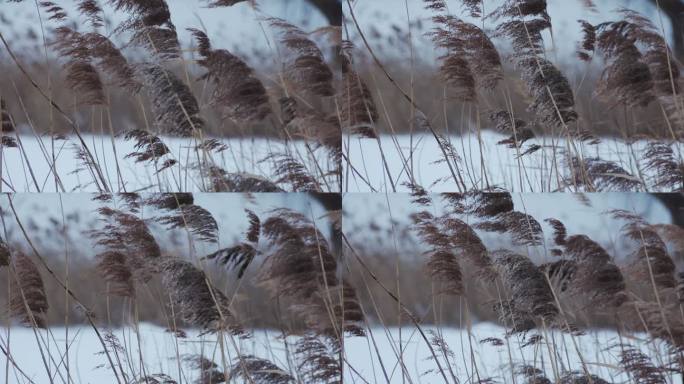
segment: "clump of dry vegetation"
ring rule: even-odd
[[[131,183],[142,184],[134,188],[167,191],[269,192],[275,189],[298,191],[338,192],[340,188],[341,133],[340,129],[338,79],[331,68],[338,56],[325,57],[323,43],[339,46],[339,25],[312,34],[287,21],[263,14],[253,2],[255,23],[271,29],[277,41],[271,43],[274,69],[271,73],[268,64],[258,71],[248,64],[249,59],[228,50],[214,48],[207,31],[189,27],[195,41],[187,48],[172,21],[171,9],[165,0],[146,2],[126,0],[95,1],[81,0],[73,13],[56,2],[39,2],[36,12],[47,17],[44,33],[44,51],[52,71],[46,87],[42,72],[36,72],[12,50],[11,42],[4,38],[4,48],[11,53],[4,64],[19,73],[21,82],[29,86],[27,94],[34,94],[40,99],[31,103],[50,111],[49,130],[32,122],[42,121],[41,110],[27,107],[23,95],[9,92],[2,97],[3,144],[16,167],[9,175],[8,188],[40,192],[49,187],[41,178],[54,181],[52,188],[64,192],[78,189],[99,192],[125,192]],[[62,140],[73,146],[78,156],[70,162],[54,143]],[[216,178],[243,179],[245,174],[251,179],[262,178],[271,182],[226,182],[217,187]],[[43,156],[37,157],[20,143],[21,136],[40,148]],[[120,24],[104,27],[109,13],[126,16]],[[291,100],[291,111],[281,114],[276,107],[281,98]],[[216,2],[210,5],[229,13],[236,2]],[[62,81],[68,93],[57,96],[50,83]],[[29,175],[31,180],[25,187],[13,182]],[[87,20],[82,29],[76,29],[74,22],[81,19]],[[21,121],[14,120],[10,111],[21,111]],[[289,166],[281,166],[283,156],[288,159]],[[333,38],[317,39],[320,32]],[[128,140],[136,151],[127,152]],[[79,175],[78,181],[72,181],[72,172]],[[129,170],[128,158],[136,162]]]
[[[578,58],[559,59],[549,7],[556,5],[542,1],[515,0],[496,2],[486,12],[481,2],[433,0],[420,0],[426,11],[404,15],[408,25],[371,25],[350,6],[344,7],[349,17],[345,38],[349,40],[347,57],[355,56],[357,60],[345,62],[347,75],[344,132],[347,137],[347,187],[363,190],[395,189],[403,184],[422,184],[452,191],[489,190],[495,187],[535,192],[681,191],[682,166],[682,116],[680,63],[661,32],[665,30],[661,21],[651,20],[632,9],[617,9],[611,16],[617,20],[595,23],[579,20],[583,36],[577,36]],[[371,151],[384,162],[381,166],[370,167],[366,163]],[[363,143],[369,138],[383,143],[382,147]],[[500,133],[486,132],[493,127]]]

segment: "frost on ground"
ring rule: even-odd
[[[587,371],[613,383],[630,381],[629,376],[619,368],[620,338],[616,332],[607,330],[595,330],[582,335],[573,335],[550,331],[505,337],[505,329],[489,323],[479,323],[467,329],[424,327],[424,331],[440,361],[440,365],[449,378],[455,377],[461,381],[492,379],[496,383],[525,382],[515,374],[524,364],[543,369],[550,379],[565,372],[582,369],[582,360]],[[70,381],[76,383],[112,383],[116,382],[100,343],[90,327],[55,328],[36,333],[26,328],[13,327],[2,331],[0,343],[4,349],[10,339],[9,383],[48,383],[48,370],[56,383],[67,379],[64,365],[68,355]],[[415,328],[409,327],[388,329],[377,327],[372,329],[373,338],[349,337],[345,341],[345,382],[392,383],[439,383],[444,381],[426,343]],[[119,361],[138,375],[164,373],[183,383],[191,383],[198,378],[199,373],[183,361],[185,357],[200,354],[221,364],[220,348],[216,336],[202,335],[190,330],[185,338],[177,338],[163,328],[141,323],[138,336],[132,327],[113,330],[109,339],[118,342],[126,351],[119,350]],[[285,343],[279,332],[270,330],[256,330],[250,339],[225,340],[226,361],[234,359],[237,353],[267,358],[286,370],[288,366]],[[651,356],[667,356],[664,346],[656,342],[648,342],[645,335],[636,334],[628,340],[621,339]],[[49,348],[55,358],[43,363],[36,338],[45,352]],[[6,365],[4,360],[0,366],[0,378],[6,378]],[[680,382],[677,375],[666,376],[668,383]],[[297,337],[288,336],[286,340],[290,349]],[[56,373],[59,365],[61,374]]]
[[[207,179],[202,176],[202,164],[216,165],[229,173],[245,173],[272,181],[276,180],[275,168],[278,162],[270,157],[275,154],[290,153],[315,174],[317,167],[315,161],[323,169],[330,169],[333,165],[325,152],[312,150],[302,141],[292,141],[287,144],[267,138],[235,138],[219,140],[225,149],[211,151],[210,159],[198,159],[198,153],[195,149],[199,143],[192,139],[161,137],[162,141],[168,146],[172,153],[166,156],[178,162],[171,167],[161,170],[164,159],[136,162],[136,158],[127,155],[139,151],[135,146],[135,140],[125,140],[108,136],[84,135],[84,140],[103,172],[105,178],[114,191],[139,192],[199,192],[208,190]],[[66,137],[62,140],[53,140],[49,137],[38,138],[29,135],[20,137],[20,148],[2,148],[2,172],[2,192],[99,192],[93,181],[94,176],[84,162],[77,157],[80,146],[76,137]],[[324,189],[336,190],[337,178],[326,174]],[[290,190],[286,184],[283,189]]]
[[[621,180],[634,181],[634,191],[658,192],[659,188],[655,187],[654,172],[645,169],[645,161],[643,157],[647,143],[641,140],[628,144],[617,139],[605,138],[598,144],[570,143],[563,139],[544,137],[533,139],[519,149],[511,148],[496,143],[508,139],[508,136],[489,131],[482,131],[479,136],[474,133],[448,137],[454,155],[448,153],[449,163],[447,164],[443,151],[432,136],[424,134],[412,135],[382,135],[379,146],[378,141],[347,136],[344,141],[346,158],[344,165],[344,190],[348,192],[393,191],[393,187],[398,191],[409,191],[407,184],[413,175],[415,183],[432,192],[452,192],[463,190],[463,184],[469,189],[484,189],[488,187],[498,187],[513,192],[586,192],[585,186],[577,186],[571,176],[568,153],[580,153],[586,162],[596,158],[613,162],[622,168],[626,173],[612,171],[599,174],[608,177],[615,176]],[[678,143],[671,145],[675,158],[680,158],[684,152],[684,145]],[[533,146],[540,146],[535,152],[522,154]],[[613,186],[607,185],[605,191],[619,191]],[[389,169],[389,176],[383,162],[383,154]],[[600,191],[601,182],[596,182],[596,188]]]

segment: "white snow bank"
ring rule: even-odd
[[[153,161],[136,163],[134,158],[126,158],[127,154],[138,151],[134,148],[135,142],[107,136],[83,135],[84,139],[100,166],[108,183],[114,191],[141,191],[148,192],[171,191],[199,192],[205,189],[197,168],[196,141],[191,139],[160,137],[172,152],[171,157],[180,163],[157,174]],[[91,174],[76,157],[76,149],[80,147],[76,136],[70,136],[65,140],[56,140],[53,145],[50,137],[43,137],[39,140],[35,136],[21,135],[21,141],[26,157],[16,148],[3,148],[2,165],[2,192],[63,192],[56,185],[55,178],[50,165],[56,158],[56,171],[66,192],[98,192]],[[315,173],[316,168],[303,141],[293,141],[286,145],[282,142],[266,138],[231,138],[219,140],[229,148],[219,153],[212,152],[213,164],[218,165],[228,172],[244,172],[274,180],[274,161],[262,161],[271,155],[290,151],[300,159],[304,159],[311,172]],[[327,169],[330,164],[325,151],[319,150],[313,152],[322,168]],[[334,177],[329,177],[328,184],[331,190],[338,190]],[[120,171],[120,178],[117,174],[117,167]]]
[[[530,364],[543,369],[552,381],[554,366],[558,371],[581,370],[580,354],[589,371],[611,382],[626,382],[630,378],[619,368],[618,359],[619,348],[612,347],[620,341],[617,333],[609,330],[595,330],[578,337],[556,332],[544,332],[544,340],[535,345],[523,346],[534,333],[529,334],[527,340],[519,335],[505,339],[505,329],[489,323],[473,325],[469,333],[466,329],[424,327],[428,338],[439,333],[453,353],[448,359],[453,374],[463,383],[479,374],[480,379],[491,378],[500,383],[513,383],[512,373],[519,365]],[[376,326],[372,331],[375,346],[371,338],[347,337],[345,345],[346,366],[345,382],[385,383],[385,373],[392,383],[410,382],[403,379],[403,374],[414,383],[439,383],[444,382],[427,346],[414,327],[384,329]],[[140,345],[132,328],[117,329],[112,332],[128,352],[120,355],[123,365],[130,363],[136,374],[144,370],[147,374],[163,372],[176,379],[182,374],[182,383],[192,383],[199,373],[182,364],[180,375],[176,356],[202,354],[222,364],[216,336],[201,336],[195,331],[189,331],[186,339],[178,339],[160,327],[142,324],[140,328]],[[49,333],[40,330],[38,337],[56,358],[48,361],[47,365],[56,383],[62,381],[54,368],[59,364],[61,373],[65,378],[66,372],[60,358],[69,344],[68,360],[73,383],[116,383],[105,356],[99,353],[104,350],[90,327],[70,327],[67,333],[65,328],[52,328]],[[35,383],[49,382],[34,333],[31,329],[12,327],[1,332],[1,344],[5,348],[9,339],[11,360]],[[269,330],[255,330],[253,338],[246,340],[233,339],[240,352],[270,359],[283,368],[288,368],[285,347],[278,332]],[[622,338],[651,356],[666,356],[663,344],[646,342],[646,336],[638,334],[628,339]],[[10,363],[9,378],[14,383],[29,382]],[[237,355],[231,340],[225,339],[227,355],[231,359]],[[481,341],[486,338],[496,338],[504,342],[500,347]],[[451,380],[442,352],[436,349],[447,376]],[[0,367],[0,377],[6,377],[4,355]],[[668,378],[667,383],[679,382],[678,374]],[[287,337],[290,350],[297,337]],[[403,363],[403,368],[398,362],[398,355]],[[523,382],[520,377],[516,377],[517,382]]]
[[[460,160],[454,167],[455,173],[460,174],[468,189],[484,189],[487,185],[500,187],[512,192],[550,192],[560,189],[574,191],[573,185],[564,186],[562,178],[570,179],[569,168],[565,162],[564,149],[568,148],[566,140],[541,137],[527,141],[520,151],[496,143],[509,137],[493,131],[482,131],[480,141],[475,133],[471,133],[460,136],[448,136]],[[458,192],[459,188],[452,175],[437,142],[431,135],[419,134],[411,135],[381,135],[382,153],[376,140],[345,137],[344,144],[349,162],[345,162],[344,174],[345,178],[344,190],[350,192],[393,191],[382,161],[383,152],[397,191],[410,191],[404,184],[410,180],[405,165],[413,169],[415,181],[431,192]],[[580,150],[584,158],[598,158],[615,162],[634,176],[641,174],[646,178],[648,191],[654,192],[651,179],[654,174],[645,172],[642,156],[646,142],[638,141],[630,145],[616,139],[604,138],[598,145],[576,144],[572,151]],[[532,144],[541,145],[542,149],[518,158],[518,154]],[[683,154],[684,146],[679,142],[679,149],[675,148],[675,156]],[[638,171],[636,161],[640,162]],[[556,159],[554,164],[554,151]]]

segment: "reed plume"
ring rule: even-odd
[[[217,166],[211,166],[204,170],[210,183],[209,190],[212,192],[249,192],[253,193],[264,192],[285,192],[283,189],[271,181],[260,176],[246,173],[230,173]]]
[[[77,8],[80,13],[86,18],[93,28],[98,28],[103,26],[103,19],[102,14],[103,12],[97,1],[98,0],[79,0]]]
[[[592,27],[586,22],[581,23],[585,29],[584,50],[588,51],[595,47],[599,49],[609,63],[603,74],[598,93],[608,93],[627,106],[646,106],[658,97],[667,105],[673,105],[679,92],[679,68],[669,47],[654,25],[649,20],[638,13],[627,9],[621,9],[620,13],[624,19],[619,21],[602,23]],[[644,51],[640,51],[640,46]]]
[[[510,212],[514,210],[514,204],[510,193],[501,189],[491,189],[483,191],[471,191],[464,193],[449,193],[443,195],[454,213],[474,215],[480,218],[493,218],[498,215]]]
[[[336,286],[339,282],[336,275],[337,263],[330,251],[323,235],[306,217],[296,212],[285,209],[277,209],[262,225],[263,236],[268,239],[274,248],[272,252],[267,255],[266,267],[262,272],[260,280],[268,285],[275,294],[298,298],[307,299],[318,292],[321,287],[325,289]]]
[[[15,318],[23,324],[29,327],[47,328],[46,317],[47,311],[49,307],[43,281],[39,271],[37,267],[31,258],[21,252],[17,252],[12,259],[13,263],[15,278],[10,281],[14,282],[16,280],[9,302],[9,309],[11,316]]]
[[[182,318],[188,325],[200,328],[207,332],[228,331],[236,336],[244,333],[229,308],[230,300],[219,290],[212,286],[207,279],[205,273],[189,262],[179,259],[167,258],[161,264],[162,283]]]
[[[307,139],[315,139],[318,145],[321,145],[329,151],[331,157],[339,168],[339,162],[342,156],[342,139],[340,121],[337,115],[327,115],[318,110],[304,106],[299,103],[292,97],[285,97],[280,100],[286,130],[295,132],[297,136]]]
[[[528,109],[537,115],[539,123],[566,128],[568,123],[576,120],[578,116],[574,108],[575,104],[573,92],[568,80],[554,64],[545,58],[544,42],[541,31],[551,28],[550,18],[546,9],[546,0],[508,0],[488,16],[495,19],[504,18],[508,19],[497,26],[496,35],[509,38],[515,53],[515,62],[517,67],[521,69],[521,74],[533,99]]]
[[[215,362],[202,355],[190,355],[183,357],[183,361],[188,364],[191,368],[199,371],[199,377],[193,382],[196,384],[218,384],[227,382],[224,373]]]
[[[175,76],[171,71],[152,63],[146,63],[138,66],[138,70],[144,81],[145,88],[150,98],[155,124],[162,132],[183,137],[188,137],[204,127],[204,121],[199,115],[199,107],[196,99],[187,85]]]
[[[133,35],[130,42],[145,48],[154,56],[162,60],[170,60],[180,57],[180,46],[175,27],[171,21],[169,8],[165,0],[108,0],[108,3],[114,6],[116,10],[120,10],[130,15],[129,19],[122,23],[117,29],[117,31],[132,31]]]
[[[4,239],[0,238],[0,267],[4,266],[8,266],[10,262],[11,256],[10,248]]]
[[[255,384],[287,384],[296,382],[294,378],[290,373],[285,371],[269,360],[250,355],[246,355],[235,359],[230,369],[228,380],[232,380],[239,379],[247,381],[247,378]]]
[[[130,213],[108,207],[102,207],[97,210],[105,225],[100,229],[88,231],[88,235],[96,240],[96,244],[105,248],[105,252],[100,256],[99,267],[100,272],[113,274],[104,276],[106,280],[119,281],[123,284],[128,284],[122,279],[122,268],[128,267],[135,281],[147,282],[157,270],[158,263],[161,258],[161,249],[149,229],[145,221]],[[107,256],[108,252],[116,252],[125,255],[125,262],[109,259],[113,256]],[[116,266],[109,264],[116,261]]]
[[[79,33],[67,27],[61,27],[57,29],[57,39],[54,45],[57,49],[60,56],[68,60],[64,66],[66,73],[66,85],[70,88],[79,96],[76,104],[83,105],[100,105],[105,104],[104,86],[97,70],[93,64],[88,45],[83,36]]]
[[[189,29],[198,42],[198,51],[201,57],[198,63],[207,70],[206,74],[202,75],[201,79],[213,82],[215,87],[210,102],[212,106],[219,107],[224,113],[223,117],[228,118],[240,123],[262,120],[271,113],[268,94],[263,84],[255,75],[253,70],[241,59],[227,50],[221,49],[212,49],[208,36],[202,31],[193,28]]]
[[[576,269],[572,277],[570,286],[572,290],[580,293],[589,298],[591,305],[606,305],[616,307],[622,305],[627,299],[625,280],[620,270],[615,264],[609,254],[597,243],[585,235],[575,235],[568,238],[565,244],[565,252],[576,264]]]
[[[289,184],[294,192],[321,192],[321,187],[314,176],[310,174],[306,166],[289,154],[273,154],[265,160],[271,160],[275,165],[274,171],[276,178],[274,182],[280,185]]]
[[[564,224],[559,220],[550,218],[545,220],[545,222],[549,223],[553,230],[554,237],[554,241],[555,245],[562,246],[566,245],[567,234],[567,230]]]
[[[642,217],[635,213],[624,210],[612,210],[607,213],[615,219],[620,220],[625,222],[621,230],[623,235],[637,243],[639,248],[629,256],[633,260],[630,266],[630,270],[636,278],[646,281],[653,281],[655,285],[654,289],[663,289],[674,288],[676,284],[674,273],[675,269],[675,265],[668,252],[666,245],[655,229]]]
[[[211,0],[209,7],[217,7],[232,6],[242,2],[248,1],[250,0]]]
[[[107,283],[107,294],[125,297],[131,297],[135,296],[135,289],[133,277],[133,273],[129,264],[129,257],[124,253],[112,250],[108,250],[97,255],[97,271]]]
[[[262,227],[263,236],[271,246],[264,262],[264,268],[260,273],[258,278],[274,295],[287,298],[292,301],[291,310],[299,314],[305,320],[308,327],[316,335],[326,336],[333,344],[342,344],[342,331],[354,335],[364,335],[364,329],[361,324],[364,319],[353,287],[337,276],[337,261],[331,252],[326,239],[311,220],[299,213],[285,209],[279,209],[272,212],[271,216],[264,221]]]
[[[134,148],[137,150],[124,156],[127,158],[134,158],[136,163],[150,161],[158,162],[158,160],[171,152],[164,142],[157,136],[145,130],[139,129],[127,130],[123,135],[125,140],[135,140]]]
[[[487,281],[493,281],[496,275],[495,269],[488,251],[481,239],[470,225],[463,221],[452,217],[443,217],[441,220],[442,228],[448,235],[450,244],[456,251],[458,256],[463,258],[476,268],[478,276]]]
[[[654,141],[650,141],[647,145],[643,156],[646,161],[645,166],[645,170],[654,171],[654,179],[655,177],[654,187],[673,192],[679,192],[684,191],[684,163],[676,159],[674,152],[670,144],[664,142]]]
[[[15,131],[15,126],[14,121],[10,112],[7,106],[6,100],[4,98],[0,98],[0,117],[1,131],[3,134],[10,133]]]
[[[555,319],[558,314],[558,309],[556,308],[553,294],[542,272],[527,258],[507,250],[498,250],[491,253],[495,264],[504,285],[510,291],[511,297],[511,304],[516,310],[529,313],[536,319],[543,319],[547,324]]]
[[[535,218],[530,215],[517,211],[508,211],[510,212],[501,213],[488,220],[473,224],[474,228],[490,232],[509,233],[512,237],[513,243],[517,245],[527,245],[532,246],[541,244],[543,239],[543,233],[541,225]]]
[[[76,61],[91,63],[102,72],[107,74],[114,80],[116,84],[130,91],[137,93],[142,86],[136,78],[134,69],[128,62],[121,52],[112,42],[109,38],[96,32],[80,33],[67,26],[61,26],[56,29],[56,34],[57,38],[53,44],[62,57],[68,57]]]
[[[583,36],[581,41],[580,48],[577,52],[578,57],[584,61],[590,61],[596,48],[596,40],[597,36],[596,29],[592,24],[584,20],[578,20],[582,28],[582,32]]]
[[[257,255],[257,250],[258,242],[260,237],[261,225],[259,217],[253,212],[246,209],[250,225],[245,235],[247,242],[242,242],[232,247],[221,249],[206,256],[207,259],[216,259],[216,261],[224,265],[227,265],[234,269],[238,268],[238,278],[242,278],[246,269]]]
[[[553,124],[557,126],[563,126],[572,121],[576,120],[578,116],[574,108],[575,104],[573,91],[568,80],[563,74],[551,61],[537,57],[519,60],[518,63],[522,70],[522,78],[526,82],[533,99],[529,109],[532,112],[539,115],[539,121],[543,124]]]
[[[308,334],[297,341],[295,355],[298,362],[298,369],[301,376],[307,382],[318,383],[342,384],[342,369],[341,362],[336,358],[339,354],[339,346],[327,342],[316,335]]]
[[[62,21],[66,19],[68,15],[64,9],[55,3],[51,1],[42,1],[38,4],[50,15],[47,20],[58,21]]]
[[[629,372],[636,382],[640,383],[659,384],[663,384],[667,382],[662,368],[656,367],[648,356],[636,348],[628,345],[620,345],[621,348],[619,364],[625,371]]]
[[[566,180],[566,183],[570,185],[584,186],[591,191],[632,191],[637,190],[642,187],[642,182],[614,161],[604,160],[597,157],[587,157],[581,158],[574,156],[570,159],[571,168],[575,173],[570,180]]]
[[[157,217],[155,220],[170,229],[185,228],[194,236],[199,240],[212,243],[217,242],[218,236],[218,225],[211,213],[202,207],[194,204],[183,204],[172,210],[166,210],[170,212],[165,215]]]
[[[371,92],[367,85],[358,73],[354,70],[352,53],[353,47],[352,43],[348,41],[343,41],[342,60],[342,86],[338,94],[340,102],[342,128],[348,130],[352,133],[367,138],[377,138],[378,136],[375,125],[379,118],[377,108]]]
[[[167,210],[175,210],[186,205],[194,205],[194,194],[185,192],[187,193],[158,193],[149,195],[144,199],[144,203],[152,206],[158,209]]]
[[[310,40],[307,34],[294,25],[278,18],[268,18],[267,20],[272,28],[277,29],[280,33],[280,43],[286,47],[293,53],[293,57],[288,60],[286,74],[300,89],[309,93],[315,96],[324,97],[334,95],[333,78],[333,74],[329,66],[325,63],[323,54],[314,42]]]
[[[433,17],[433,21],[438,25],[429,35],[437,47],[444,49],[448,52],[439,58],[442,62],[441,71],[443,78],[456,89],[456,96],[465,101],[474,101],[476,97],[476,89],[492,90],[503,77],[500,55],[491,40],[480,27],[449,15],[441,14]]]
[[[427,268],[433,280],[439,283],[442,287],[442,292],[447,294],[460,295],[463,293],[463,278],[461,268],[457,258],[451,250],[451,242],[448,235],[440,229],[438,220],[431,214],[425,210],[411,215],[411,217],[417,232],[423,243],[432,247],[430,250],[423,253],[428,257]]]

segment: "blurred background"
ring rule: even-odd
[[[393,290],[411,310],[427,323],[447,324],[453,326],[464,326],[466,311],[473,321],[498,321],[491,304],[497,301],[496,294],[487,284],[480,284],[476,273],[461,262],[466,293],[462,296],[438,295],[439,288],[433,283],[426,266],[428,257],[425,253],[432,248],[419,239],[410,215],[425,210],[436,216],[449,212],[451,208],[439,194],[429,195],[434,202],[433,206],[425,207],[413,203],[414,197],[408,194],[361,194],[351,193],[344,196],[343,231],[355,253],[359,255],[385,286]],[[515,210],[531,215],[541,224],[544,235],[542,246],[516,246],[509,233],[497,233],[475,230],[489,251],[506,249],[528,257],[537,265],[560,260],[549,252],[554,247],[553,230],[544,219],[553,218],[561,221],[566,227],[568,235],[586,235],[603,247],[621,269],[631,263],[636,244],[621,233],[624,222],[612,218],[608,211],[618,209],[636,213],[651,224],[683,223],[684,217],[684,195],[669,195],[638,193],[604,193],[592,194],[549,193],[545,194],[512,194]],[[378,306],[385,321],[394,324],[407,321],[397,310],[396,303],[390,300],[378,300],[373,303]],[[369,284],[369,290],[357,289],[362,299],[368,301],[371,293],[373,297],[382,298],[387,296],[377,284]],[[680,272],[684,266],[684,248],[682,243],[669,250]],[[586,308],[592,326],[606,325],[593,316],[601,313],[599,309]],[[475,217],[464,215],[452,215],[472,225],[476,221]],[[369,278],[353,274],[356,283],[364,286]]]
[[[100,320],[119,325],[127,304],[125,299],[113,296],[103,299],[107,292],[106,283],[96,269],[96,255],[105,249],[95,244],[97,239],[89,237],[89,231],[100,229],[106,224],[97,210],[102,206],[117,207],[126,211],[123,200],[115,197],[115,204],[92,200],[97,195],[80,193],[68,194],[13,194],[0,194],[0,209],[2,221],[2,236],[13,250],[23,252],[36,260],[32,245],[63,282],[69,275],[69,285],[79,299],[92,309]],[[240,290],[234,302],[236,312],[246,326],[260,327],[277,325],[276,317],[280,316],[267,291],[256,285],[254,276],[263,260],[263,256],[258,256],[247,270],[242,281],[237,280],[236,272],[211,260],[202,260],[203,257],[222,248],[230,247],[244,241],[249,222],[245,209],[251,210],[264,220],[276,209],[285,207],[303,214],[314,222],[329,241],[333,238],[330,212],[339,201],[338,195],[283,194],[275,193],[253,194],[224,193],[194,193],[194,204],[206,209],[218,223],[218,241],[214,243],[200,241],[183,228],[171,229],[153,219],[170,213],[144,205],[136,216],[144,220],[161,249],[162,255],[178,257],[188,260],[203,268],[215,284],[229,294]],[[66,306],[64,290],[40,267],[50,305],[47,317],[50,324],[63,324],[67,309],[72,322],[79,323],[85,320],[79,309],[72,305]],[[162,310],[164,301],[158,298],[161,291],[159,279],[155,277],[144,287],[138,287],[137,303],[141,321],[167,326]],[[0,268],[0,306],[4,309],[7,297],[8,268]],[[142,200],[152,195],[141,195]],[[334,248],[338,243],[330,243]]]
[[[227,49],[241,58],[252,67],[270,92],[280,98],[277,72],[283,67],[276,42],[276,35],[264,19],[270,17],[282,18],[308,32],[314,32],[311,37],[319,44],[328,61],[332,61],[333,51],[332,47],[338,45],[330,32],[320,29],[335,23],[339,26],[341,11],[339,0],[277,0],[245,1],[230,7],[209,8],[210,1],[200,0],[167,0],[183,53],[185,61],[172,66],[190,86],[199,101],[203,116],[208,119],[207,134],[224,137],[247,136],[279,136],[282,132],[274,131],[270,124],[258,124],[248,127],[241,127],[220,119],[217,112],[206,105],[210,92],[204,82],[198,79],[205,71],[194,64],[196,44],[187,28],[196,28],[206,32],[215,48]],[[45,10],[32,1],[15,2],[3,0],[0,6],[0,30],[10,46],[37,84],[50,92],[76,119],[83,131],[97,130],[92,119],[93,108],[75,105],[75,95],[65,85],[62,67],[64,60],[58,57],[52,45],[55,40],[55,29],[62,24],[48,19]],[[67,133],[69,128],[51,115],[49,106],[22,75],[5,50],[0,48],[0,97],[14,101],[7,105],[22,133],[29,133],[27,125],[30,120],[38,133]],[[116,133],[127,129],[144,127],[144,118],[136,105],[138,100],[119,88],[113,86],[108,88],[110,99],[109,106]],[[130,16],[116,10],[105,1],[98,1],[104,12],[104,25],[98,31],[108,37],[120,49],[131,63],[147,60],[144,51],[129,44],[130,33],[114,30]],[[64,22],[76,31],[89,32],[92,28],[77,11],[78,2],[58,0],[53,2],[63,8],[68,16]]]
[[[603,22],[620,20],[619,9],[627,8],[638,12],[652,22],[666,39],[678,60],[684,59],[684,3],[680,0],[567,0],[547,0],[546,4],[553,28],[542,32],[547,58],[555,63],[568,79],[575,94],[576,109],[581,118],[580,124],[599,137],[621,137],[627,132],[662,136],[668,133],[663,123],[662,111],[655,104],[640,110],[638,115],[621,107],[611,108],[611,100],[597,99],[595,86],[605,65],[599,57],[594,57],[591,63],[580,61],[576,54],[582,38],[580,19],[595,25]],[[354,14],[362,31],[376,55],[403,90],[411,90],[419,106],[428,116],[433,126],[442,129],[448,120],[447,132],[455,135],[467,132],[477,117],[474,106],[451,100],[444,106],[443,84],[437,58],[445,52],[435,48],[428,34],[435,26],[431,19],[435,12],[426,9],[423,1],[415,0],[383,1],[358,0],[350,1]],[[343,9],[346,18],[342,37],[351,40],[355,47],[356,69],[369,84],[377,103],[382,99],[379,127],[382,133],[423,133],[411,124],[411,110],[404,99],[373,62],[351,17],[349,6],[346,0]],[[532,116],[525,111],[529,98],[519,73],[511,61],[512,50],[507,38],[495,37],[496,27],[501,21],[488,17],[474,19],[461,5],[461,1],[449,1],[449,13],[482,28],[493,41],[504,62],[504,81],[491,93],[482,92],[479,107],[482,128],[491,128],[488,119],[489,109],[501,109],[510,101],[518,119],[532,120]],[[487,15],[502,4],[503,0],[485,0],[483,14]],[[537,134],[551,134],[547,126],[534,127]],[[387,6],[390,2],[398,6]]]

